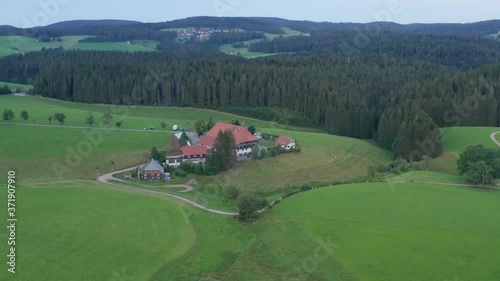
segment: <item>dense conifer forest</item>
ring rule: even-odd
[[[155,24],[124,23],[96,31],[95,26],[81,26],[65,29],[39,29],[37,34],[64,35],[85,31],[95,33],[84,42],[115,42],[134,39],[158,40],[158,52],[142,53],[49,50],[8,56],[0,59],[0,81],[34,85],[33,93],[46,97],[77,102],[153,106],[184,106],[216,109],[292,125],[318,127],[332,134],[375,140],[384,148],[394,151],[396,156],[417,161],[425,155],[436,157],[443,152],[438,127],[456,126],[499,126],[500,76],[500,42],[469,34],[474,30],[480,34],[498,22],[464,27],[441,26],[442,32],[450,35],[438,35],[412,31],[404,31],[402,26],[383,24],[384,30],[361,44],[359,34],[352,26],[342,25],[335,29],[325,29],[329,25],[304,22],[288,22],[295,30],[310,31],[312,36],[277,37],[273,40],[265,40],[262,32],[283,33],[277,26],[284,20],[251,18],[243,20],[229,19],[222,21],[211,18],[189,19],[192,27],[215,27],[242,28],[245,32],[214,33],[208,41],[192,40],[182,44],[175,41],[177,33],[158,30],[186,26],[186,20]],[[255,51],[284,54],[250,60],[218,52],[218,45],[256,39],[249,49]]]

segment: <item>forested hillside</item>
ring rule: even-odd
[[[382,53],[410,61],[427,61],[447,66],[466,70],[486,64],[498,62],[500,57],[500,42],[494,40],[481,38],[470,38],[466,39],[456,36],[431,35],[394,32],[384,32],[374,36],[362,35],[358,32],[338,30],[336,29],[313,32],[310,37],[299,36],[295,37],[279,37],[271,41],[263,41],[250,45],[250,51],[272,53],[337,53],[347,55],[358,53],[369,54],[377,54]]]
[[[500,126],[499,104],[500,100],[500,41],[470,35],[494,30],[498,21],[486,22],[469,25],[439,25],[446,30],[461,30],[463,36],[421,34],[417,32],[432,25],[414,25],[404,26],[391,23],[379,23],[384,31],[361,40],[358,32],[350,31],[360,24],[339,24],[343,28],[325,29],[333,24],[292,21],[270,18],[221,18],[199,17],[165,23],[148,24],[132,23],[122,26],[109,26],[104,29],[79,23],[68,25],[76,28],[56,29],[45,28],[32,30],[38,34],[49,33],[55,36],[85,31],[95,36],[83,40],[87,42],[111,42],[140,39],[158,42],[158,52],[138,53],[46,50],[39,52],[13,55],[0,59],[0,81],[34,85],[34,93],[47,97],[76,102],[160,106],[185,106],[218,109],[257,118],[294,125],[319,127],[332,134],[375,140],[383,147],[394,151],[397,156],[415,160],[425,155],[437,157],[442,151],[438,128],[457,125],[480,126]],[[286,54],[252,60],[223,55],[217,48],[222,44],[240,43],[251,42],[250,51]],[[176,29],[160,30],[187,26],[195,27],[229,28],[223,31],[214,32],[203,41],[192,37],[178,43]],[[312,30],[311,36],[276,37],[287,22],[297,30]],[[422,147],[422,141],[434,148],[427,152]],[[400,30],[412,28],[412,32]],[[13,29],[7,26],[4,31]]]
[[[425,81],[449,72],[446,68],[428,63],[409,63],[384,56],[356,56],[349,58],[336,55],[306,56],[286,56],[250,61],[236,58],[206,59],[177,58],[161,54],[133,54],[93,52],[67,52],[47,51],[23,56],[12,56],[1,60],[0,80],[21,79],[17,82],[24,82],[31,77],[35,77],[35,92],[44,96],[78,102],[176,106],[189,106],[215,108],[240,107],[253,107],[284,108],[297,112],[310,119],[315,126],[323,126],[331,133],[369,139],[375,130],[379,115],[385,109],[380,99],[410,82]]]

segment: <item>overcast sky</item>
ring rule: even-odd
[[[190,0],[178,1],[156,0],[19,0],[17,1],[3,1],[0,5],[2,12],[0,20],[0,25],[6,24],[21,27],[27,27],[45,25],[61,21],[79,19],[121,19],[136,20],[144,22],[158,22],[194,16],[206,15],[215,16],[253,16],[280,17],[288,19],[339,22],[369,22],[382,20],[403,23],[432,23],[437,22],[456,23],[473,22],[500,18],[500,0],[311,0],[305,1],[283,0]]]

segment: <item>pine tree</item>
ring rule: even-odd
[[[214,159],[215,165],[219,171],[225,171],[233,167],[236,161],[236,146],[234,137],[233,133],[229,130],[225,131],[219,131],[218,135],[215,141],[214,150]]]
[[[397,143],[395,146],[395,156],[398,158],[402,158],[411,161],[420,161],[425,154],[433,158],[440,156],[443,151],[443,147],[441,139],[441,135],[438,127],[430,117],[428,114],[423,111],[415,104],[413,104],[409,113],[402,123],[397,136]]]

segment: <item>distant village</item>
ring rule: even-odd
[[[182,30],[177,32],[177,36],[180,37],[194,37],[201,40],[207,40],[210,38],[211,34],[219,32],[227,33],[237,31],[236,29],[223,29],[203,28],[188,28],[184,30]]]

